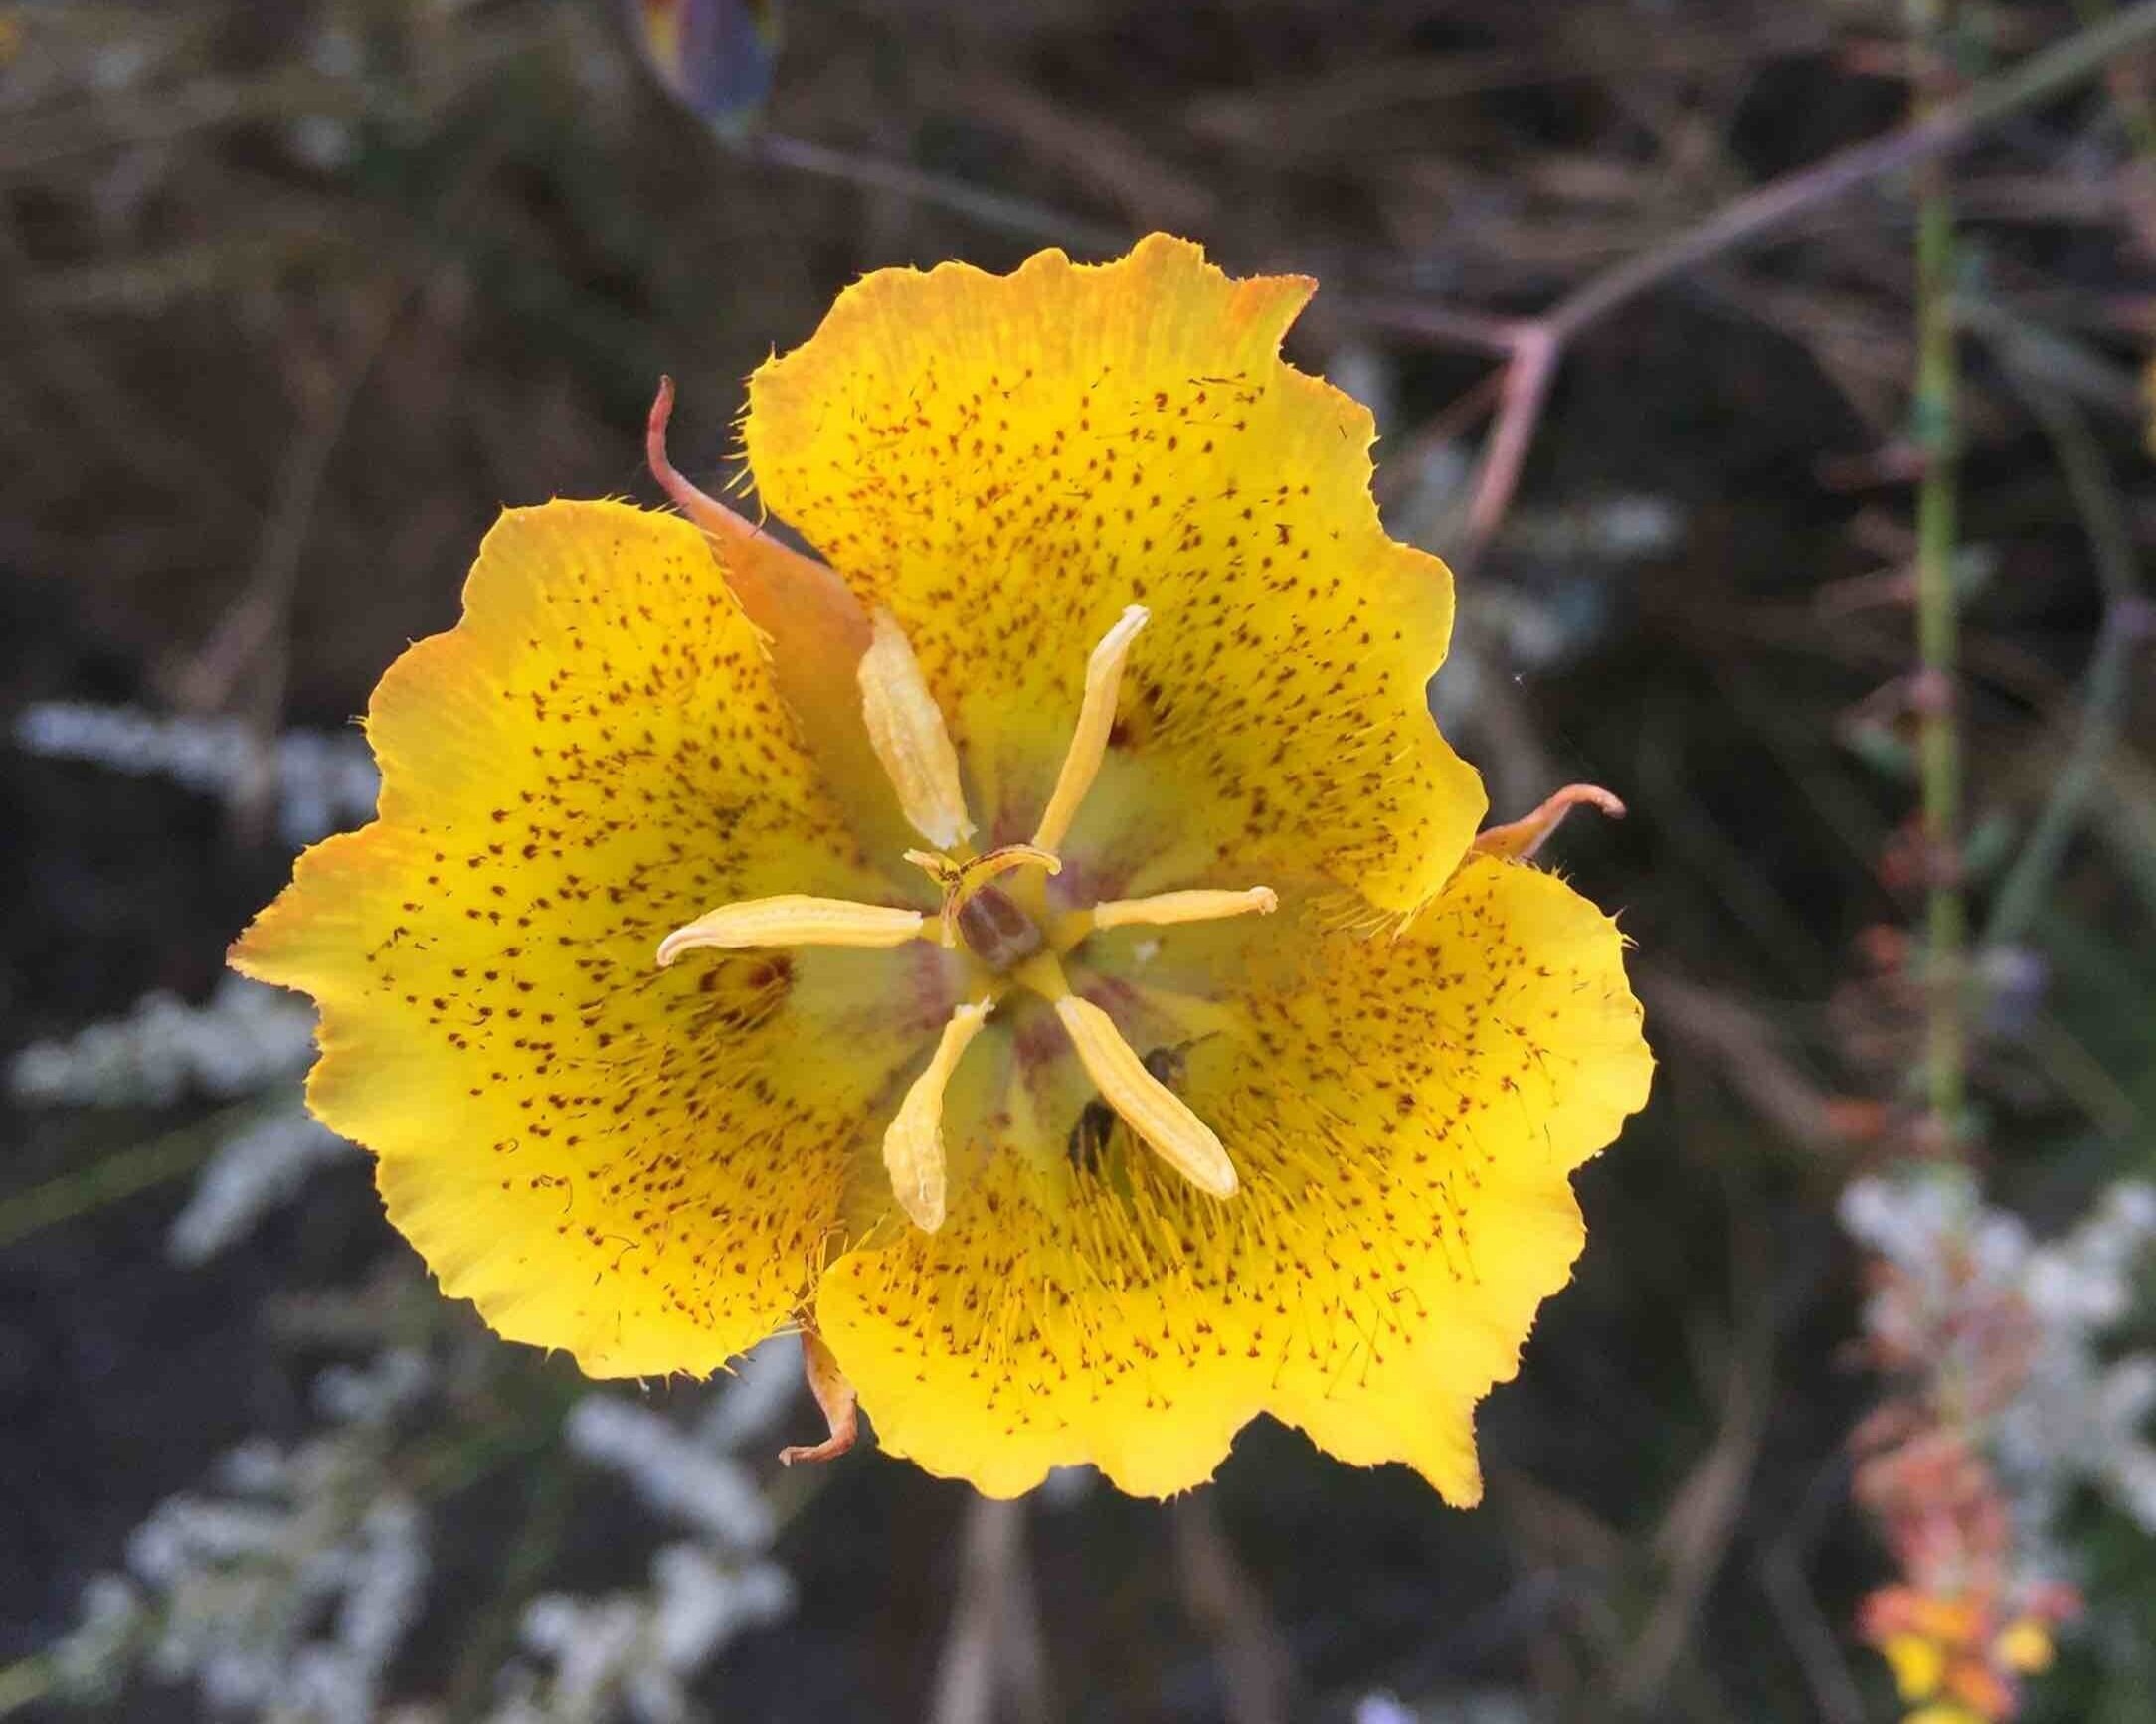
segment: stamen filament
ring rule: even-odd
[[[984,1025],[994,1004],[992,998],[960,1005],[945,1026],[929,1064],[911,1086],[885,1134],[882,1153],[897,1201],[917,1226],[930,1233],[939,1229],[946,1216],[946,1156],[941,1127],[945,1090],[961,1058]]]
[[[1105,1011],[1077,995],[1066,992],[1053,1003],[1085,1069],[1107,1103],[1143,1141],[1201,1189],[1218,1198],[1232,1197],[1239,1189],[1239,1178],[1218,1137],[1176,1095],[1151,1073]]]
[[[1060,846],[1099,771],[1116,716],[1122,672],[1133,640],[1149,619],[1150,613],[1144,606],[1131,605],[1097,645],[1088,662],[1079,718],[1051,796],[1032,841],[1037,848],[1053,851]]]
[[[966,809],[957,757],[944,720],[906,635],[888,610],[878,608],[871,618],[872,640],[858,667],[863,717],[873,751],[889,776],[907,821],[939,850],[953,849],[977,830]]]
[[[830,946],[864,948],[894,948],[920,937],[927,919],[918,911],[801,895],[785,895],[725,905],[666,935],[657,948],[657,964],[666,968],[685,950],[708,948],[731,949],[779,946]]]

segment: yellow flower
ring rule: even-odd
[[[760,495],[829,561],[790,553],[672,476],[654,409],[654,465],[695,521],[606,502],[508,511],[480,550],[458,628],[416,645],[384,676],[366,722],[385,779],[378,822],[315,848],[234,951],[241,969],[314,994],[322,1011],[314,1111],[374,1152],[387,1209],[442,1281],[509,1338],[568,1350],[595,1376],[707,1373],[783,1325],[809,1331],[812,1380],[838,1428],[855,1387],[884,1448],[998,1496],[1025,1491],[1053,1465],[1093,1462],[1127,1491],[1164,1495],[1206,1479],[1250,1417],[1270,1411],[1350,1463],[1407,1462],[1457,1504],[1479,1497],[1473,1407],[1513,1371],[1538,1302],[1564,1283],[1584,1235],[1568,1178],[1644,1101],[1651,1068],[1611,920],[1521,857],[1534,825],[1475,839],[1485,797],[1429,720],[1424,695],[1452,623],[1444,565],[1385,538],[1369,494],[1369,415],[1278,356],[1309,281],[1225,278],[1189,244],[1158,236],[1102,268],[1044,252],[1014,273],[879,271],[845,292],[811,340],[751,379],[745,447]]]
[[[1888,1636],[1880,1642],[1879,1649],[1891,1668],[1899,1697],[1905,1702],[1915,1702],[1927,1699],[1938,1691],[1947,1667],[1947,1651],[1938,1641],[1916,1632],[1900,1632]]]
[[[2025,1615],[2010,1623],[1995,1639],[1992,1649],[1994,1661],[2019,1674],[2037,1674],[2049,1669],[2055,1655],[2055,1646],[2049,1624],[2040,1615]]]

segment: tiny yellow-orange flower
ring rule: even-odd
[[[480,548],[457,628],[414,646],[383,677],[366,722],[384,776],[379,820],[315,848],[234,950],[243,971],[313,993],[322,1011],[313,1110],[375,1153],[386,1208],[442,1282],[509,1338],[570,1351],[595,1376],[706,1373],[784,1326],[809,1333],[811,1379],[840,1431],[855,1390],[885,1449],[1006,1496],[1062,1464],[1093,1463],[1126,1491],[1164,1495],[1208,1478],[1244,1423],[1268,1411],[1350,1463],[1406,1462],[1457,1504],[1480,1495],[1473,1417],[1584,1240],[1569,1178],[1645,1100],[1651,1067],[1613,922],[1526,857],[1538,825],[1476,842],[1485,796],[1430,720],[1424,695],[1452,625],[1449,572],[1384,535],[1369,493],[1369,415],[1278,354],[1308,280],[1228,280],[1190,244],[1158,236],[1099,268],[1044,252],[1004,278],[961,266],[877,272],[844,292],[812,339],[752,377],[744,440],[758,492],[824,560],[791,553],[673,476],[654,410],[654,464],[689,517],[577,501],[507,512]]]

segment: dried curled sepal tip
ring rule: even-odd
[[[645,442],[646,463],[652,475],[667,496],[691,522],[723,542],[737,541],[756,532],[752,525],[690,482],[671,462],[668,446],[668,430],[675,399],[675,386],[671,377],[662,374],[647,419]]]
[[[779,1460],[783,1465],[833,1461],[851,1451],[858,1439],[857,1395],[828,1347],[813,1330],[804,1330],[802,1339],[806,1380],[825,1420],[829,1435],[818,1444],[790,1446],[780,1451]]]
[[[1488,828],[1478,835],[1472,847],[1475,852],[1522,861],[1533,857],[1575,806],[1590,805],[1609,818],[1622,819],[1627,812],[1624,802],[1613,793],[1597,785],[1577,783],[1562,787],[1523,819]]]

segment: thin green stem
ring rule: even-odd
[[[2087,533],[2105,603],[2102,621],[2087,671],[2076,733],[2038,818],[1996,893],[1981,939],[1988,946],[2017,942],[2031,925],[2098,788],[2105,763],[2120,738],[2131,688],[2131,667],[2149,626],[2150,610],[2141,597],[2138,564],[2129,523],[2099,443],[2078,404],[2047,380],[2009,333],[2002,344],[2005,367],[2046,431]]]
[[[526,1602],[539,1591],[567,1533],[575,1498],[573,1471],[566,1449],[557,1443],[538,1459],[526,1479],[522,1520],[501,1564],[498,1585],[475,1625],[467,1634],[444,1709],[451,1724],[463,1724],[485,1713],[499,1669],[513,1643],[518,1616]]]
[[[37,1703],[50,1694],[56,1682],[51,1659],[41,1655],[33,1655],[0,1668],[0,1718]]]
[[[0,1200],[0,1246],[6,1246],[55,1224],[68,1221],[186,1174],[204,1163],[241,1122],[264,1109],[262,1101],[253,1099],[221,1110],[180,1128]]]
[[[1934,159],[1919,170],[1916,257],[1917,371],[1912,409],[1913,436],[1924,460],[1917,505],[1916,585],[1921,820],[1929,886],[1926,910],[1926,1089],[1934,1125],[1949,1144],[1960,1136],[1965,1091],[1966,1045],[1962,998],[1966,915],[1961,876],[1962,772],[1957,687],[1959,616],[1952,573],[1957,534],[1957,360],[1954,310],[1955,231],[1944,166]],[[1911,25],[1927,64],[1918,82],[1919,118],[1937,109],[1947,1],[1910,0]]]
[[[2151,103],[2147,90],[2137,80],[2114,71],[2106,81],[2109,97],[2124,126],[2136,154],[2145,158],[2156,155],[2156,104]],[[2075,11],[2085,28],[2106,23],[2117,11],[2111,0],[2076,0]]]

